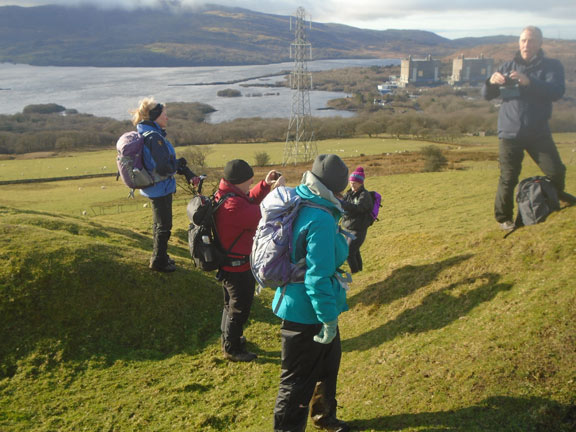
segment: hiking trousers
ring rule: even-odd
[[[243,328],[249,317],[254,296],[255,290],[255,280],[251,270],[240,272],[230,272],[219,270],[218,276],[222,283],[224,302],[221,324],[223,347],[226,352],[230,354],[236,354],[242,351],[241,337],[243,334]]]
[[[151,204],[153,212],[153,253],[151,259],[151,264],[155,264],[161,266],[168,264],[168,255],[167,251],[168,247],[168,242],[171,236],[172,220],[172,193],[165,196],[156,198],[151,198]]]
[[[362,230],[356,231],[348,231],[356,237],[353,239],[347,236],[347,241],[349,248],[349,252],[347,260],[351,273],[357,273],[363,269],[363,264],[362,257],[360,251],[360,246],[364,243],[367,233],[367,228]]]
[[[494,206],[495,217],[498,222],[513,221],[514,209],[514,190],[518,183],[525,151],[526,151],[546,176],[550,178],[560,194],[564,190],[566,169],[562,162],[556,146],[551,135],[541,137],[506,139],[500,139],[499,150],[500,176]]]
[[[281,329],[282,350],[281,373],[279,389],[274,410],[274,432],[303,432],[306,428],[308,413],[310,404],[310,414],[316,421],[330,417],[336,417],[337,402],[335,396],[341,356],[341,347],[339,329],[333,341],[329,344],[322,344],[315,342],[312,338],[321,330],[322,324],[302,324],[284,320]]]

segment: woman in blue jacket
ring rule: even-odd
[[[176,182],[174,177],[176,173],[184,175],[189,183],[198,184],[199,178],[187,167],[185,158],[176,159],[176,154],[174,148],[167,138],[165,129],[168,123],[168,119],[165,106],[150,97],[140,101],[138,109],[133,111],[132,121],[139,133],[145,136],[143,155],[144,166],[154,179],[154,185],[140,190],[142,195],[148,197],[151,201],[153,213],[153,251],[149,266],[153,270],[164,272],[172,272],[176,270],[175,262],[170,258],[167,252],[168,242],[171,235],[172,221],[172,196],[176,191]]]
[[[274,313],[283,320],[281,329],[282,347],[282,369],[279,390],[274,411],[274,430],[296,432],[305,431],[310,404],[310,414],[316,428],[345,432],[350,430],[348,424],[336,418],[336,387],[341,355],[341,348],[338,327],[338,316],[347,309],[345,286],[338,275],[337,268],[347,260],[348,248],[345,238],[339,231],[338,223],[343,210],[335,194],[339,194],[346,188],[348,177],[348,168],[337,155],[319,155],[315,160],[311,171],[307,171],[296,191],[302,199],[308,200],[317,206],[302,206],[294,222],[291,260],[295,263],[305,258],[306,270],[304,283],[290,283],[284,288],[278,288],[273,301]]]

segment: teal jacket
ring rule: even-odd
[[[316,324],[335,320],[342,312],[348,310],[345,290],[336,276],[337,270],[346,260],[348,253],[348,247],[345,237],[339,232],[338,223],[342,213],[342,209],[337,199],[312,173],[306,171],[301,185],[296,188],[296,192],[304,199],[323,206],[330,211],[302,205],[293,225],[294,232],[292,246],[291,259],[294,264],[304,257],[306,261],[306,271],[304,283],[289,283],[285,289],[277,288],[272,306],[277,316],[282,319],[304,324]]]

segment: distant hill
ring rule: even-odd
[[[134,10],[103,10],[92,7],[66,7],[56,6],[24,7],[12,6],[0,7],[0,62],[23,63],[37,65],[77,66],[194,66],[260,64],[290,61],[289,48],[294,36],[290,28],[290,17],[256,12],[244,9],[211,5],[195,9]],[[496,36],[480,38],[447,39],[430,32],[417,30],[366,30],[343,25],[313,23],[308,37],[313,46],[314,59],[405,57],[409,54],[422,55],[447,56],[459,51],[489,44],[499,44],[514,41],[514,36]]]

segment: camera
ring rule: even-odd
[[[505,81],[504,86],[507,87],[517,86],[519,83],[520,82],[516,79],[511,78],[509,75],[506,75],[505,77]]]
[[[512,99],[519,98],[520,94],[519,81],[510,77],[509,75],[505,75],[505,81],[504,85],[499,87],[501,99]]]

